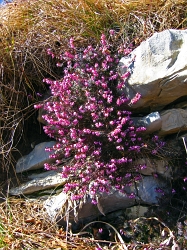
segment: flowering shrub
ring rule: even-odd
[[[122,55],[127,54],[132,50],[121,45],[119,48],[114,48],[115,40],[115,35],[114,31],[110,31],[110,35],[108,39],[102,34],[100,44],[95,47],[90,45],[86,49],[80,50],[76,49],[73,39],[70,39],[69,46],[69,50],[57,57],[49,48],[48,54],[58,59],[57,67],[62,67],[63,77],[59,80],[43,79],[49,86],[52,94],[51,98],[44,102],[34,106],[37,108],[42,108],[47,111],[43,118],[48,122],[44,129],[47,135],[57,140],[56,144],[52,149],[56,152],[50,156],[56,159],[55,164],[45,164],[45,170],[62,168],[62,177],[70,179],[63,189],[70,194],[73,200],[84,198],[88,193],[92,199],[92,203],[97,203],[97,192],[110,192],[111,186],[124,194],[124,185],[132,185],[133,181],[140,181],[141,175],[130,173],[128,166],[132,165],[135,155],[140,153],[144,145],[140,133],[146,129],[143,127],[135,127],[131,119],[131,112],[123,108],[132,105],[138,101],[141,97],[138,92],[134,98],[130,100],[122,93],[119,94],[117,90],[122,88],[126,79],[130,76],[129,71],[120,77],[116,67]],[[69,163],[64,165],[63,162],[64,158],[70,158]],[[134,194],[125,194],[133,198]]]

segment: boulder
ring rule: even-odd
[[[120,61],[119,66],[119,70],[122,75],[128,70],[132,73],[124,85],[123,91],[127,94],[128,97],[133,98],[138,91],[142,97],[137,103],[133,105],[133,108],[138,109],[148,109],[152,111],[158,111],[168,104],[183,96],[187,95],[187,30],[178,30],[170,29],[155,34],[151,37],[142,43],[126,57],[123,57]]]
[[[10,189],[9,194],[12,195],[18,196],[19,195],[25,195],[30,194],[43,190],[55,188],[61,186],[65,184],[66,180],[67,179],[62,178],[61,173],[57,173],[56,171],[47,171],[47,172],[36,175],[30,176],[30,180],[31,178],[32,180],[20,185],[20,186],[13,188]]]
[[[51,141],[49,142],[44,142],[37,145],[34,148],[29,154],[19,159],[16,165],[16,172],[19,173],[24,172],[30,170],[39,169],[44,167],[44,163],[50,163],[54,162],[54,159],[48,157],[55,152],[53,151],[49,152],[44,150],[47,148],[53,147],[56,143],[55,141]]]

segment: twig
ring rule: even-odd
[[[183,142],[185,149],[187,155],[187,149],[185,139],[185,137],[182,137]]]

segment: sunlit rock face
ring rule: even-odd
[[[179,98],[179,97],[187,95],[187,30],[177,30],[172,29],[157,33],[142,43],[126,57],[122,58],[119,65],[119,69],[122,75],[127,71],[130,71],[131,75],[124,85],[123,91],[131,98],[138,92],[140,93],[142,97],[134,106],[134,108],[141,108],[141,110],[145,108],[150,108],[150,110],[156,110],[160,109]]]

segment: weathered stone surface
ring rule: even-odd
[[[64,207],[67,201],[67,197],[66,193],[61,192],[60,194],[53,196],[48,199],[44,202],[44,208],[45,208],[48,215],[53,220],[55,219],[58,214],[59,214],[62,209],[63,205]]]
[[[163,159],[156,159],[146,158],[146,157],[144,158],[135,160],[134,163],[134,165],[138,166],[142,166],[146,165],[146,168],[141,169],[137,172],[139,172],[144,175],[149,175],[158,174],[166,178],[169,178],[171,174],[171,169],[168,165],[168,164],[167,160]]]
[[[146,129],[145,133],[152,133],[156,131],[160,130],[162,122],[159,112],[153,112],[147,115],[148,116],[140,117],[133,117],[132,119],[135,125],[138,126],[142,126],[146,128]]]
[[[133,107],[136,108],[150,108],[150,110],[158,110],[182,96],[187,95],[187,30],[178,30],[170,29],[159,33],[155,33],[152,37],[143,42],[128,56],[121,59],[119,65],[121,74],[126,73],[126,68],[122,66],[126,65],[131,74],[124,87],[124,91],[131,99],[137,92],[141,93],[142,97]]]
[[[78,217],[76,218],[78,222],[82,222],[86,223],[96,218],[97,216],[121,209],[127,208],[132,206],[136,204],[147,204],[151,205],[154,204],[158,204],[158,198],[162,195],[154,190],[157,188],[166,188],[166,183],[158,178],[154,178],[151,176],[145,176],[142,181],[130,187],[125,188],[126,192],[130,194],[133,192],[136,194],[135,198],[130,198],[125,195],[119,194],[121,193],[115,190],[111,190],[111,194],[105,194],[107,193],[100,194],[99,201],[97,206],[92,204],[90,199],[88,198],[86,202],[78,211]],[[64,214],[61,214],[61,208],[66,205],[66,197],[64,193],[62,193],[57,196],[53,196],[44,202],[44,206],[48,214],[53,220],[57,218],[59,221],[60,217],[64,218]],[[74,218],[73,213],[72,213],[69,220],[73,222]],[[64,223],[62,218],[61,224]]]
[[[31,194],[35,192],[47,189],[51,189],[62,185],[66,182],[66,179],[63,179],[61,175],[61,173],[58,173],[54,171],[47,171],[44,176],[43,172],[42,174],[38,174],[37,177],[34,178],[34,176],[30,177],[32,180],[27,182],[23,184],[18,187],[13,188],[9,190],[10,195],[23,195]]]
[[[187,131],[187,110],[181,109],[172,109],[164,111],[163,111],[160,113],[162,121],[162,124],[161,129],[159,132],[160,135],[164,136],[166,135],[184,131]]]
[[[39,179],[47,178],[45,177],[52,176],[50,177],[55,176],[56,176],[57,172],[58,171],[52,170],[48,171],[47,171],[40,173],[34,173],[27,176],[29,177],[26,177],[30,180]]]
[[[37,145],[35,147],[29,154],[19,159],[16,165],[16,172],[18,173],[26,171],[31,170],[42,168],[44,167],[44,163],[50,163],[54,161],[54,159],[50,159],[49,157],[53,152],[47,152],[46,153],[45,148],[52,147],[57,142],[53,141],[49,141],[51,142],[44,142]]]

